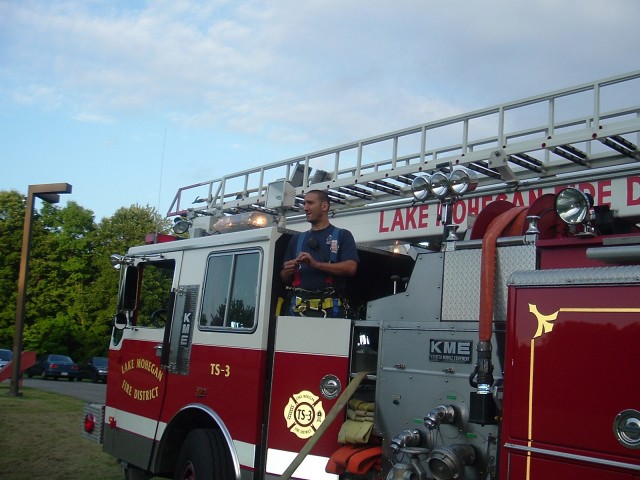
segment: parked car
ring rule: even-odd
[[[12,350],[6,349],[0,349],[0,369],[1,369],[12,360],[13,354]]]
[[[53,354],[48,354],[38,360],[35,365],[34,365],[27,370],[27,374],[30,379],[34,376],[41,375],[44,380],[50,377],[56,380],[59,378],[68,378],[70,382],[78,378],[79,378],[79,367],[71,358],[65,355]]]
[[[79,365],[79,380],[90,379],[93,383],[102,382],[106,383],[108,371],[108,361],[106,357],[91,357]]]

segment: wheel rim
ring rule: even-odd
[[[182,473],[180,477],[180,480],[196,480],[195,472],[193,466],[192,462],[188,461],[184,466]]]

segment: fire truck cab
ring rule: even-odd
[[[153,472],[173,474],[176,463],[191,450],[189,435],[207,438],[217,452],[226,452],[220,467],[228,478],[240,477],[242,468],[278,470],[318,428],[348,381],[352,325],[349,319],[286,317],[280,310],[286,291],[279,275],[285,248],[292,234],[275,226],[132,248],[122,260],[123,276],[119,310],[109,352],[111,366],[105,414],[104,448],[124,461]],[[379,281],[367,281],[368,291],[350,290],[352,302],[366,302],[365,294],[381,296],[393,294],[392,275],[409,275],[412,263],[409,258],[362,248],[360,254],[365,266],[356,279],[379,272]],[[340,425],[336,423],[332,432],[315,449],[328,458],[333,450]],[[139,465],[140,457],[159,463]]]
[[[640,307],[635,296],[640,282],[640,101],[606,102],[624,92],[639,92],[640,72],[635,72],[391,133],[252,169],[180,189],[170,209],[179,238],[152,242],[112,257],[122,276],[111,342],[106,405],[88,404],[84,430],[103,443],[104,451],[123,461],[125,478],[171,477],[181,479],[456,479],[640,479],[640,391],[634,380],[640,337]],[[285,309],[287,290],[279,277],[284,251],[292,236],[308,228],[299,208],[303,195],[311,189],[325,189],[331,197],[334,225],[352,230],[361,255],[357,275],[348,283],[349,318],[291,317]],[[561,111],[567,98],[583,106],[583,111]],[[198,192],[197,202],[183,209],[181,199]]]

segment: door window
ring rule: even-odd
[[[261,254],[257,251],[248,251],[219,255],[211,255],[208,260],[200,320],[200,328],[205,329],[219,329],[239,331],[252,331],[256,323],[256,310],[259,290],[260,262]]]
[[[139,265],[140,274],[139,275],[139,293],[135,319],[135,324],[139,327],[162,328],[166,323],[171,292],[175,268],[175,260],[163,260],[165,261],[143,263]]]

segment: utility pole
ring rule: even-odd
[[[18,285],[18,292],[13,350],[11,385],[8,394],[15,396],[23,395],[19,390],[19,379],[20,375],[23,333],[25,316],[26,294],[28,275],[28,265],[32,232],[31,226],[34,208],[34,196],[46,202],[53,204],[59,202],[59,194],[67,194],[72,192],[72,186],[67,183],[58,183],[54,184],[41,184],[29,185],[25,213],[21,256]]]

